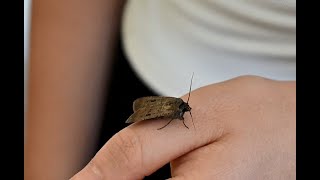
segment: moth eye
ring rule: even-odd
[[[151,102],[155,102],[157,100],[154,99],[152,100],[149,101]]]
[[[149,113],[147,114],[146,115],[146,116],[150,116],[152,114]]]

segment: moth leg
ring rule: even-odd
[[[159,130],[163,129],[165,127],[171,123],[171,121],[175,120],[173,119],[171,119],[166,125],[158,129]]]
[[[185,127],[189,129],[188,125],[187,127],[184,121],[183,119],[183,123]]]

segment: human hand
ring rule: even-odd
[[[160,131],[156,129],[162,126],[169,120],[150,120],[133,124],[125,128],[113,136],[94,157],[88,165],[72,178],[72,180],[90,179],[94,180],[111,179],[140,179],[152,173],[170,161],[172,179],[264,179],[295,179],[296,156],[296,121],[296,87],[294,82],[275,81],[253,76],[244,76],[220,83],[200,88],[191,92],[190,104],[196,129],[192,128],[186,129],[180,120],[175,120],[168,126]],[[192,124],[190,115],[184,114],[186,124]],[[182,99],[187,100],[187,94]]]

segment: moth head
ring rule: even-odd
[[[195,128],[195,126],[193,122],[193,118],[191,113],[191,109],[192,109],[189,105],[188,103],[183,102],[179,107],[183,115],[185,111],[186,113],[188,111],[190,114],[194,128]]]
[[[187,111],[191,111],[192,108],[188,105],[190,104],[186,104],[185,110]]]
[[[191,111],[192,108],[190,107],[188,103],[183,102],[180,106],[180,110],[183,112]]]

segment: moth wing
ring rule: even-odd
[[[147,96],[149,97],[144,97],[136,99],[133,103],[133,110],[135,113],[138,109],[143,108],[152,108],[156,106],[158,106],[166,102],[172,101],[173,102],[177,100],[177,98],[172,97],[154,96]]]
[[[142,107],[138,109],[127,119],[126,123],[130,123],[153,119],[160,118],[171,118],[175,117],[175,113],[177,112],[177,108],[176,106],[168,105],[169,106],[164,105],[162,106],[155,106],[149,107],[151,106],[146,107]]]

